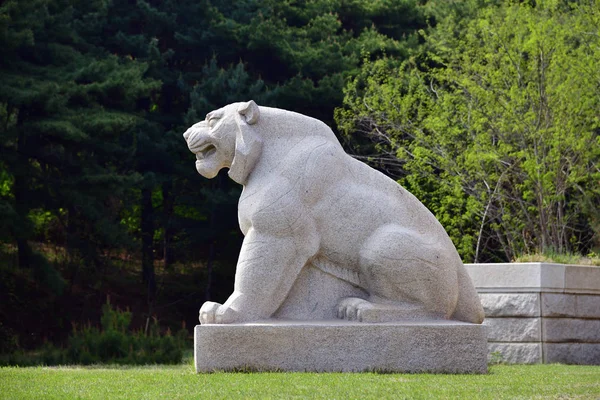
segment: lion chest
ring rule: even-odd
[[[288,180],[280,176],[272,176],[267,179],[251,181],[244,188],[238,204],[238,218],[241,229],[245,236],[251,228],[263,233],[275,236],[286,236],[304,231],[306,225],[312,224],[312,217],[307,211],[299,194],[298,185],[291,185]]]

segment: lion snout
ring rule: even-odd
[[[206,132],[197,129],[193,126],[186,131],[183,135],[191,152],[196,154],[197,152],[202,150],[202,148],[206,146],[207,135]]]
[[[208,129],[208,125],[206,121],[200,121],[193,125],[184,132],[183,136],[187,143],[188,141],[188,146],[190,143],[190,138],[193,142],[194,141],[194,137],[198,134],[199,134]]]

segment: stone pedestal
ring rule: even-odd
[[[487,373],[487,345],[486,326],[451,321],[382,323],[375,324],[339,321],[270,321],[258,323],[219,325],[215,324],[199,325],[195,327],[195,366],[197,372],[245,369],[263,371],[357,372],[362,371],[456,373]]]
[[[600,267],[541,263],[508,263],[506,264],[465,264],[467,270],[477,290],[486,315],[484,323],[488,328],[489,353],[493,359],[499,358],[508,363],[558,363],[600,365]]]

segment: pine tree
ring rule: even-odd
[[[6,1],[1,7],[3,48],[7,48],[1,64],[0,99],[6,123],[2,127],[2,155],[8,175],[13,179],[11,204],[18,221],[12,234],[19,248],[19,264],[24,267],[31,264],[31,250],[28,243],[32,236],[30,215],[34,210],[42,209],[52,214],[64,228],[62,236],[53,239],[65,242],[73,256],[80,256],[92,265],[101,265],[100,251],[117,243],[127,243],[127,236],[119,223],[119,210],[124,189],[139,180],[131,165],[135,149],[137,131],[142,121],[138,106],[157,86],[157,82],[143,78],[147,65],[108,54],[84,40],[77,29],[104,11],[102,4],[96,8],[73,3],[42,0],[33,2]]]

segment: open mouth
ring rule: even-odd
[[[197,160],[202,160],[208,157],[209,157],[216,152],[216,147],[212,144],[208,143],[210,144],[206,144],[199,148],[194,151],[196,155]]]

